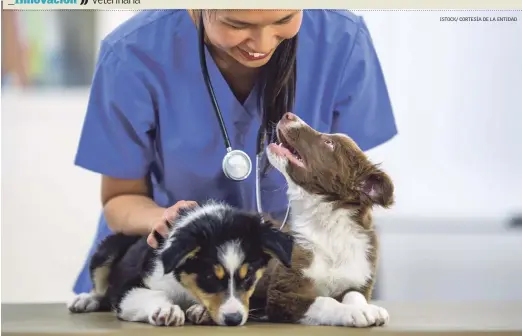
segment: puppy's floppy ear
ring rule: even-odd
[[[270,227],[265,227],[263,230],[262,238],[261,236],[264,252],[271,257],[278,259],[281,263],[287,267],[290,267],[291,265],[293,246],[294,242],[292,236],[277,229]]]
[[[363,177],[360,184],[361,196],[363,198],[369,199],[372,203],[377,204],[383,207],[387,207],[391,206],[394,202],[394,187],[393,183],[391,179],[387,174],[380,170],[376,168],[371,172]]]
[[[177,268],[181,266],[190,258],[194,257],[196,253],[200,250],[200,246],[197,245],[194,241],[190,241],[178,238],[174,240],[170,246],[162,252],[161,258],[163,265],[165,274],[171,273],[173,271]]]

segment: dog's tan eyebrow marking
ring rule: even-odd
[[[248,264],[246,263],[244,264],[243,264],[239,270],[238,274],[240,278],[240,279],[244,279],[246,276],[248,272]]]
[[[255,274],[256,278],[256,281],[260,279],[261,279],[264,274],[266,270],[266,267],[261,267],[263,268],[258,269]]]
[[[219,280],[221,280],[223,279],[225,275],[225,271],[223,267],[224,266],[217,264],[219,265],[214,265],[214,272],[216,276]]]

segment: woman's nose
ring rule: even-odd
[[[255,52],[260,53],[270,53],[277,45],[277,39],[273,32],[270,28],[266,27],[266,28],[261,29],[259,33],[255,35],[252,42],[251,47]]]

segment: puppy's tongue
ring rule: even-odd
[[[299,167],[304,167],[304,163],[300,160],[294,155],[285,147],[274,143],[270,143],[272,144],[269,144],[269,149],[275,154],[279,156],[283,156],[296,165],[301,166]]]

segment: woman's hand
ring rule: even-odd
[[[172,206],[166,209],[162,218],[156,223],[152,227],[152,232],[148,235],[147,242],[151,247],[156,248],[158,247],[158,243],[154,235],[154,231],[155,231],[165,238],[169,232],[169,228],[177,216],[178,212],[181,208],[193,207],[199,205],[194,201],[179,201]]]

